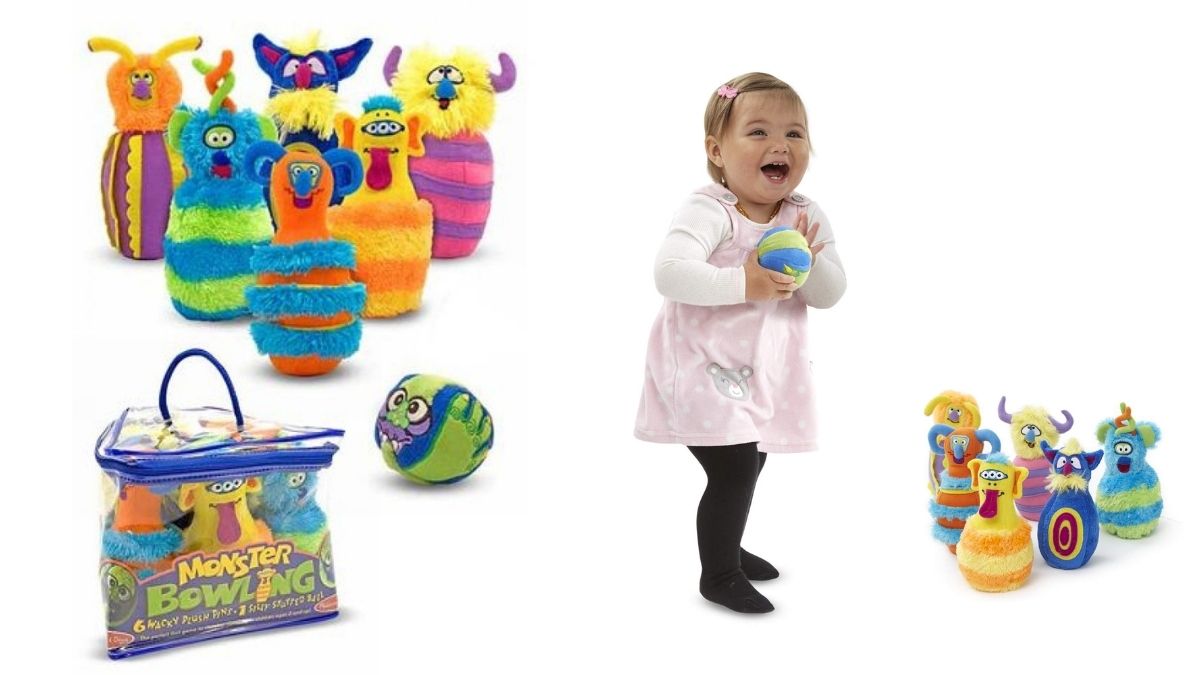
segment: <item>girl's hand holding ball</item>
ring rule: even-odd
[[[790,298],[799,285],[795,283],[795,278],[788,274],[768,269],[759,264],[758,256],[749,256],[743,266],[745,274],[745,293],[747,301],[778,300]]]

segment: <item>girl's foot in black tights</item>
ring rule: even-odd
[[[774,610],[772,603],[752,586],[747,577],[741,570],[737,570],[735,574],[728,575],[723,579],[715,580],[711,582],[702,579],[700,583],[700,594],[710,601],[741,613],[766,613]]]
[[[771,563],[760,557],[748,552],[743,547],[740,551],[741,568],[747,578],[751,581],[760,581],[771,580],[779,577],[779,572]]]

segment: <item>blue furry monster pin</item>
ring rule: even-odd
[[[1091,473],[1099,466],[1103,456],[1103,450],[1084,454],[1078,441],[1071,438],[1063,449],[1057,451],[1044,439],[1039,445],[1050,466],[1051,473],[1047,487],[1050,496],[1038,521],[1037,538],[1040,553],[1049,566],[1060,569],[1073,570],[1086,565],[1097,548],[1100,530],[1098,509],[1088,490]]]
[[[1135,539],[1148,536],[1156,529],[1162,510],[1163,504],[1158,476],[1146,460],[1147,451],[1158,443],[1162,434],[1155,424],[1148,422],[1135,422],[1130,408],[1121,402],[1121,414],[1114,420],[1106,420],[1097,427],[1097,438],[1104,446],[1105,473],[1098,484],[1097,501],[1101,525],[1106,532],[1125,539]]]
[[[255,280],[249,261],[255,246],[268,244],[273,234],[271,217],[260,185],[249,178],[242,166],[248,149],[257,142],[276,139],[274,123],[248,109],[238,110],[229,95],[234,85],[233,53],[226,49],[215,67],[196,59],[192,64],[203,75],[212,98],[207,108],[178,108],[170,118],[168,129],[169,146],[183,156],[188,176],[174,193],[164,246],[167,289],[176,310],[187,319],[213,321],[230,319],[249,314],[245,293]]]
[[[338,110],[338,89],[340,82],[353,75],[373,44],[371,39],[364,38],[349,46],[327,50],[319,47],[319,34],[313,33],[304,38],[277,45],[261,34],[254,35],[253,47],[258,66],[271,78],[270,99],[264,109],[280,127],[282,145],[289,150],[305,150],[319,155],[338,146],[335,121]]]
[[[466,388],[447,379],[432,375],[417,374],[404,377],[390,392],[376,419],[375,437],[387,466],[408,478],[421,484],[443,484],[461,481],[476,471],[486,458],[493,444],[494,431],[491,415],[478,399]]]
[[[291,540],[299,550],[315,555],[320,551],[328,530],[326,515],[313,498],[318,478],[316,472],[275,472],[266,475],[256,509],[256,515],[264,520],[270,528],[276,540]]]

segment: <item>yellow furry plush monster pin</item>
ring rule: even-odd
[[[979,512],[968,518],[956,551],[960,571],[972,587],[980,591],[997,592],[1013,590],[1021,586],[1029,577],[1032,569],[1033,550],[1030,525],[1017,514],[1014,500],[1022,497],[1022,484],[1028,474],[1028,469],[1014,465],[1002,454],[994,453],[985,457],[971,460],[968,464],[972,480],[972,488],[978,490],[980,501]]]
[[[191,523],[184,533],[184,552],[203,550],[208,552],[240,548],[257,543],[271,542],[271,534],[266,525],[252,517],[246,498],[248,493],[261,491],[260,478],[252,477],[229,478],[209,483],[188,483],[181,486],[178,501],[181,508],[193,510],[194,515]]]
[[[427,200],[419,199],[409,175],[409,158],[424,155],[423,131],[428,123],[423,116],[406,110],[399,100],[391,96],[375,96],[364,102],[362,115],[356,119],[345,115],[339,119],[339,136],[343,147],[351,149],[363,161],[364,184],[328,215],[333,237],[354,244],[357,257],[353,278],[366,286],[367,298],[363,313],[364,317],[391,317],[419,308],[431,256],[433,236],[433,207]]]

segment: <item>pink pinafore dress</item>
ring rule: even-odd
[[[666,299],[650,333],[643,391],[634,436],[645,441],[702,446],[718,446],[756,442],[763,452],[796,452],[816,449],[816,429],[809,358],[807,351],[807,305],[798,295],[786,300],[749,302],[722,306],[694,306]],[[722,242],[707,260],[716,267],[741,267],[750,255],[756,255],[757,243],[764,232],[774,226],[794,224],[802,210],[809,211],[813,204],[800,194],[791,194],[770,224],[753,223],[735,209],[737,198],[722,186],[714,184],[697,191],[719,202],[732,222],[732,238]]]

